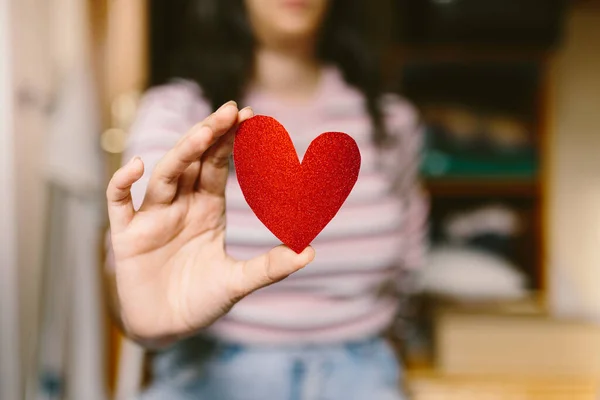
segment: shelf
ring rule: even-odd
[[[496,196],[509,197],[537,197],[539,194],[539,185],[537,181],[533,179],[475,178],[430,178],[425,180],[425,184],[427,189],[432,196],[455,197],[465,196],[476,197]]]
[[[521,47],[505,45],[493,46],[487,46],[452,44],[399,44],[390,48],[386,55],[388,60],[424,60],[442,62],[448,61],[495,62],[514,62],[531,61],[538,62],[546,60],[553,54],[553,50],[549,49],[542,50],[538,47],[532,46],[521,46]]]

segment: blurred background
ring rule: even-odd
[[[389,88],[409,98],[419,108],[426,127],[426,145],[421,171],[431,199],[431,244],[427,264],[404,299],[391,336],[408,370],[403,383],[415,399],[598,399],[600,395],[600,1],[587,0],[373,0],[373,23],[382,14],[391,20],[382,33],[393,39],[385,48],[383,70]],[[139,95],[150,85],[165,81],[167,62],[178,42],[177,29],[185,1],[135,0],[0,0],[0,297],[0,399],[126,399],[148,380],[144,351],[121,337],[107,315],[102,277],[105,185],[118,165]]]

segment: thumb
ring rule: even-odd
[[[235,297],[241,298],[256,290],[282,280],[293,273],[301,269],[314,260],[315,254],[313,247],[308,247],[298,254],[286,246],[281,245],[272,249],[267,253],[247,261],[237,263],[236,268],[233,274],[235,291],[237,292]]]

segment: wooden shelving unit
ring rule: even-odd
[[[487,66],[497,64],[507,68],[512,66],[533,65],[537,72],[537,88],[531,96],[531,117],[530,128],[538,169],[532,176],[516,177],[512,174],[505,175],[481,176],[470,174],[466,176],[426,176],[424,182],[432,201],[434,218],[443,216],[447,211],[441,210],[451,203],[456,204],[462,199],[467,203],[482,201],[494,201],[518,204],[527,208],[524,213],[528,219],[527,238],[523,239],[532,244],[528,247],[531,254],[522,254],[522,263],[534,263],[527,268],[535,270],[531,277],[534,289],[543,291],[546,286],[545,278],[544,253],[545,222],[542,217],[544,213],[545,160],[546,136],[544,122],[546,118],[546,70],[552,55],[551,51],[530,47],[454,45],[426,45],[420,46],[396,45],[390,49],[386,56],[386,73],[388,77],[396,75],[408,66],[421,65],[450,65],[463,64],[467,66]],[[394,82],[390,77],[389,81],[396,86],[401,94],[405,95],[420,108],[420,99],[412,99],[414,93],[405,94],[405,83],[401,79]]]
[[[424,178],[425,186],[432,200],[432,217],[442,220],[453,207],[490,200],[502,201],[520,207],[519,213],[527,221],[521,244],[515,251],[515,259],[529,265],[536,301],[543,313],[546,306],[547,275],[545,261],[547,229],[545,219],[547,172],[547,128],[545,123],[548,119],[547,97],[548,73],[552,52],[532,48],[464,46],[456,45],[416,46],[398,45],[391,49],[385,58],[391,75],[411,63],[502,63],[507,65],[526,62],[535,64],[539,71],[539,83],[533,99],[531,128],[538,167],[536,173],[528,177],[500,176],[428,176]],[[514,376],[509,373],[492,375],[448,374],[437,368],[434,345],[432,360],[426,356],[408,361],[404,385],[411,398],[418,400],[454,399],[467,400],[473,399],[582,400],[595,400],[600,392],[600,380],[593,376]],[[402,82],[396,82],[402,95]]]

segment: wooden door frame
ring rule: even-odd
[[[127,129],[121,118],[116,116],[115,108],[123,97],[139,94],[145,89],[147,78],[148,53],[147,48],[148,37],[147,6],[148,0],[129,0],[125,1],[105,0],[89,0],[93,30],[94,63],[97,71],[99,92],[101,97],[103,128],[106,131],[110,129]],[[109,392],[118,397],[119,376],[123,357],[135,351],[125,339],[120,330],[107,312],[107,375]],[[121,165],[121,153],[105,153],[106,182]],[[100,256],[104,265],[105,249],[102,243],[100,247]],[[108,282],[105,293],[114,290]]]

